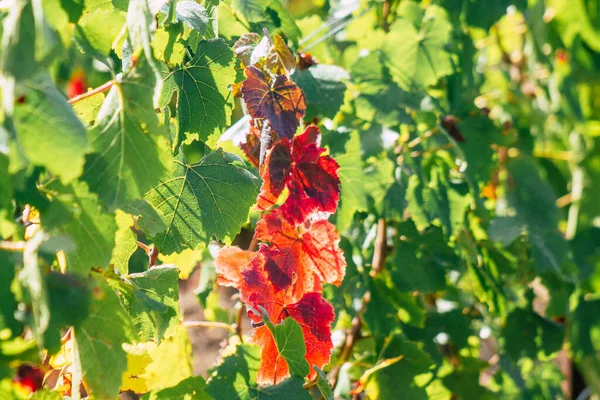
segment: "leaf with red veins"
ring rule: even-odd
[[[293,137],[300,122],[305,115],[306,111],[306,105],[304,95],[301,89],[299,88],[284,75],[277,75],[271,85],[269,83],[264,73],[259,69],[253,66],[248,66],[245,70],[246,79],[242,85],[241,92],[250,116],[254,118],[266,118],[275,132],[282,137],[292,138]]]
[[[311,125],[300,135],[294,138],[291,144],[286,138],[275,144],[268,154],[265,162],[261,169],[261,175],[263,182],[259,196],[257,208],[264,211],[275,204],[285,186],[289,189],[290,194],[281,208],[285,217],[296,224],[302,223],[317,212],[334,213],[339,201],[340,183],[338,172],[339,166],[333,158],[321,154],[326,151],[318,145],[320,134],[317,128]]]
[[[279,196],[285,187],[286,181],[289,177],[292,164],[289,141],[285,137],[282,141],[276,142],[268,153],[264,164],[261,169],[261,175],[263,182],[260,192],[258,196],[257,208],[263,211],[273,206],[277,201]]]
[[[286,290],[293,284],[291,296],[296,300],[301,298],[305,293],[318,290],[316,286],[322,281],[340,286],[345,273],[346,263],[343,252],[339,246],[340,239],[334,225],[325,220],[319,220],[297,227],[284,218],[280,208],[264,215],[257,225],[255,233],[255,238],[268,243],[268,247],[262,244],[260,252],[265,258],[265,269],[275,290]]]
[[[222,286],[226,286],[239,287],[243,278],[241,271],[249,267],[251,260],[256,254],[255,252],[243,250],[236,246],[231,246],[233,247],[222,248],[214,261],[215,268],[217,275],[216,282]]]
[[[288,316],[294,319],[300,326],[302,330],[306,347],[306,359],[311,368],[308,379],[316,378],[316,371],[312,368],[313,364],[322,369],[329,362],[333,345],[331,338],[331,325],[335,316],[333,307],[324,299],[320,293],[313,292],[305,294],[299,302],[286,306],[284,311],[274,320],[272,314],[268,312],[270,318],[275,325]],[[278,383],[289,376],[289,370],[284,358],[279,356],[279,352],[271,332],[265,325],[254,329],[250,337],[250,342],[261,346],[261,363],[257,375],[257,382],[261,385],[270,385]]]
[[[260,307],[265,308],[272,321],[277,321],[283,313],[284,305],[293,301],[287,296],[285,291],[280,291],[276,290],[268,275],[266,268],[266,259],[262,253],[258,252],[255,257],[251,260],[249,267],[245,269],[241,272],[242,278],[238,287],[242,302],[259,311]],[[254,322],[258,322],[262,321],[261,317],[253,312],[249,312],[249,316]]]
[[[281,208],[286,218],[297,224],[301,223],[317,212],[335,213],[339,200],[340,188],[340,181],[337,172],[339,166],[335,160],[328,156],[322,156],[314,163],[305,162],[296,164],[295,168],[292,169],[292,178],[288,180],[287,186],[290,193],[286,201]]]
[[[245,154],[247,158],[255,167],[259,168],[260,150],[261,146],[260,137],[260,130],[255,126],[252,123],[246,137],[245,142],[238,145]]]

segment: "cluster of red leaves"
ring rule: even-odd
[[[255,327],[249,340],[261,347],[262,355],[257,381],[263,385],[279,383],[290,374],[285,360],[279,353],[271,331],[264,323],[260,310],[265,310],[271,322],[277,324],[288,318],[294,319],[302,329],[307,351],[305,357],[311,368],[308,378],[313,380],[317,375],[312,366],[322,367],[329,362],[332,348],[331,325],[334,319],[334,309],[322,296],[322,283],[327,283],[339,286],[343,280],[346,264],[335,226],[327,221],[328,216],[336,210],[339,201],[340,183],[337,171],[339,167],[334,159],[324,154],[326,150],[320,146],[320,132],[316,126],[308,126],[301,135],[293,136],[305,113],[304,94],[286,75],[279,74],[284,68],[266,69],[259,59],[258,66],[246,65],[246,80],[242,83],[241,94],[253,119],[246,144],[241,145],[252,163],[258,165],[260,147],[267,142],[261,142],[260,130],[255,127],[268,123],[273,131],[273,141],[259,170],[263,181],[256,207],[264,213],[256,226],[255,237],[260,242],[258,251],[248,251],[235,247],[223,248],[215,261],[219,285],[237,287]],[[288,194],[280,207],[275,207],[285,188]],[[281,40],[274,40],[277,51],[282,54]],[[245,47],[256,38],[241,38]]]

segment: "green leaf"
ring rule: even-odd
[[[373,160],[374,162],[366,167],[364,170],[364,191],[373,203],[376,211],[379,215],[383,214],[385,203],[385,195],[394,182],[394,176],[393,176],[395,167],[393,162],[386,157],[380,158]]]
[[[153,391],[142,396],[142,400],[210,400],[213,398],[204,392],[206,384],[204,379],[200,376],[188,378],[182,381],[175,386],[160,390]]]
[[[31,400],[63,400],[63,396],[58,392],[54,391],[50,391],[49,389],[43,389],[35,392],[33,396],[32,395]]]
[[[88,183],[91,190],[97,192],[104,203],[111,209],[123,206],[130,200],[138,200],[158,182],[160,178],[170,169],[172,160],[166,139],[163,135],[165,131],[160,125],[152,104],[152,90],[154,83],[153,75],[146,60],[141,56],[134,68],[123,76],[122,82],[112,87],[99,112],[95,124],[90,133],[94,153],[88,156],[83,177]]]
[[[169,265],[154,266],[145,272],[128,275],[126,281],[132,285],[132,291],[124,294],[124,300],[125,306],[132,318],[141,341],[153,341],[160,343],[163,337],[172,336],[182,317],[179,313],[178,301],[179,297],[178,280],[179,272],[176,267]]]
[[[272,399],[309,400],[310,396],[303,387],[304,379],[297,377],[290,378],[277,385],[261,388],[257,386],[255,378],[260,364],[260,349],[256,346],[243,344],[237,346],[235,353],[224,358],[222,363],[216,367],[208,381],[205,391],[215,399],[232,400],[255,400]]]
[[[31,2],[24,0],[19,0],[14,2],[9,9],[9,14],[3,19],[2,46],[2,70],[5,75],[12,76],[18,81],[30,78],[34,72],[36,66],[35,57],[35,39],[34,20]],[[2,91],[6,91],[5,87]],[[4,96],[8,95],[4,92]]]
[[[518,9],[523,9],[527,8],[527,0],[498,0],[491,2],[484,0],[468,0],[465,11],[467,24],[476,27],[482,28],[488,30],[504,16],[507,14],[507,8],[510,6],[515,7]]]
[[[310,368],[308,363],[305,358],[306,354],[306,348],[302,331],[298,323],[291,318],[286,318],[282,323],[275,325],[268,320],[268,314],[264,312],[266,323],[273,336],[275,342],[280,355],[284,358],[288,366],[291,375],[303,378],[308,375]]]
[[[346,86],[344,82],[350,78],[347,71],[340,67],[333,65],[318,64],[309,68],[302,70],[297,69],[292,76],[292,79],[304,93],[307,106],[306,114],[309,119],[315,116],[333,118],[337,113],[344,102],[344,94],[346,90]]]
[[[18,272],[18,277],[23,293],[23,299],[29,308],[32,320],[27,322],[30,325],[39,347],[43,349],[44,343],[44,334],[48,328],[50,323],[50,311],[46,284],[39,265],[38,252],[40,247],[47,237],[43,230],[38,230],[34,236],[27,241],[23,253],[23,268]]]
[[[440,78],[453,72],[450,54],[445,50],[450,38],[452,26],[448,20],[446,12],[438,6],[430,5],[423,13],[419,10],[415,12],[417,18],[413,15],[402,15],[391,26],[383,47],[384,60],[394,78],[403,89],[423,88],[436,83]],[[415,4],[414,8],[419,8]]]
[[[396,398],[400,387],[402,391],[402,396],[412,399],[428,399],[425,389],[421,387],[414,381],[416,376],[428,372],[432,362],[428,355],[420,349],[418,343],[406,340],[402,335],[397,334],[390,337],[386,342],[379,356],[378,363],[382,366],[367,376],[365,384],[365,392],[369,398],[376,399],[386,399]]]
[[[66,183],[80,176],[82,172],[86,154],[88,150],[88,140],[84,126],[76,116],[64,97],[49,79],[30,81],[16,90],[17,99],[14,116],[18,147],[31,164],[43,166],[52,173],[60,177],[62,182]]]
[[[69,22],[74,23],[78,21],[82,14],[85,8],[85,0],[60,0],[60,4],[63,9],[67,14],[69,19]]]
[[[127,359],[125,351],[121,347],[123,343],[128,342],[131,335],[130,318],[122,307],[117,296],[101,277],[94,277],[94,287],[92,291],[92,302],[89,316],[78,329],[73,330],[76,348],[75,353],[78,357],[84,381],[85,379],[93,396],[100,400],[114,399],[119,392],[123,372],[127,369]]]
[[[105,213],[96,195],[89,192],[85,183],[75,182],[67,187],[52,183],[48,188],[54,192],[54,198],[44,218],[45,223],[52,233],[65,236],[72,242],[72,246],[63,246],[66,256],[68,272],[87,274],[91,268],[99,268],[106,269],[110,263],[112,250],[115,244],[115,234],[117,227],[113,215]]]
[[[17,306],[18,304],[15,298],[15,294],[11,290],[11,286],[15,277],[15,268],[14,255],[0,250],[0,265],[3,265],[0,269],[0,331],[8,328],[11,332],[13,337],[19,336],[23,329],[23,324],[16,320],[14,314],[17,310]]]
[[[384,125],[391,126],[396,125],[400,122],[410,122],[407,108],[419,109],[420,96],[403,91],[392,79],[389,69],[383,64],[381,51],[376,51],[358,59],[351,65],[351,74],[353,83],[357,85],[358,95],[355,99],[356,116],[366,121],[375,121]]]
[[[534,266],[539,273],[545,272],[566,273],[565,264],[569,255],[568,245],[563,236],[558,232],[559,211],[555,204],[556,197],[551,188],[544,182],[532,161],[523,156],[509,161],[507,167],[512,179],[512,183],[507,194],[508,205],[516,210],[518,219],[521,225],[526,227],[533,247]]]
[[[596,334],[600,325],[600,300],[586,300],[582,297],[579,297],[575,308],[572,313],[570,332],[570,336],[573,350],[576,360],[580,360],[589,355],[596,354],[598,348]]]
[[[165,216],[168,222],[166,231],[156,236],[154,241],[161,253],[168,254],[190,248],[195,249],[211,240],[213,236],[229,244],[247,220],[250,207],[255,203],[258,192],[258,179],[246,170],[230,163],[231,156],[219,149],[207,155],[197,164],[189,164],[181,153],[175,162],[176,166],[174,172],[164,177],[160,184],[146,194],[146,200],[161,213]]]
[[[129,0],[129,4],[126,21],[132,53],[135,54],[141,50],[145,56],[147,62],[154,75],[153,88],[153,102],[154,108],[158,108],[162,90],[162,79],[161,68],[154,58],[151,45],[152,37],[152,28],[156,15],[159,10],[156,4],[152,4],[152,0]],[[153,5],[154,9],[150,10]]]
[[[209,18],[205,8],[201,5],[192,0],[182,0],[177,3],[176,10],[176,16],[178,20],[184,21],[193,29],[202,34],[204,34],[209,23]]]
[[[112,251],[112,256],[110,262],[121,274],[126,275],[128,272],[128,263],[130,258],[137,249],[138,248],[136,236],[132,230],[133,220],[132,216],[121,211],[122,210],[117,210],[116,215],[117,230],[115,233],[115,246]]]
[[[317,382],[316,384],[319,391],[325,400],[334,400],[332,389],[328,381],[326,374],[319,368],[314,364],[313,367],[317,373]]]
[[[301,33],[294,19],[282,5],[280,0],[233,0],[233,6],[234,10],[238,11],[251,25],[252,30],[262,33],[261,28],[266,27],[270,35],[278,34],[282,34],[293,42],[297,42],[301,35]]]
[[[501,134],[494,124],[492,120],[486,116],[469,117],[457,124],[457,127],[465,139],[464,142],[460,142],[459,145],[462,151],[467,164],[465,174],[471,179],[471,183],[477,196],[479,195],[479,189],[488,183],[496,166],[495,152],[492,150],[491,145],[497,143],[501,143]]]
[[[468,185],[461,183],[454,183],[449,181],[449,166],[441,157],[435,156],[425,161],[423,170],[410,176],[406,193],[407,208],[418,229],[421,230],[438,219],[446,234],[450,236],[464,224],[464,215],[471,201],[468,192]]]
[[[80,41],[85,52],[91,53],[90,56],[95,56],[94,52],[98,52],[103,57],[108,57],[112,49],[113,44],[115,40],[120,33],[125,23],[126,18],[126,14],[121,11],[113,9],[112,6],[102,9],[91,10],[83,14],[77,25],[80,29],[78,31]],[[105,3],[110,4],[110,2]]]
[[[234,99],[229,87],[234,81],[236,77],[235,65],[236,61],[232,50],[223,39],[201,40],[193,58],[170,73],[165,81],[165,88],[174,88],[173,82],[175,83],[178,91],[177,109],[180,133],[186,136],[186,141],[200,140],[214,144],[220,134],[231,124],[231,114],[234,107]]]
[[[520,309],[516,309],[507,316],[505,327],[502,332],[505,341],[504,346],[506,353],[516,361],[523,356],[534,359],[538,359],[538,355],[549,357],[559,351],[562,347],[564,336],[564,326],[557,324],[542,317],[532,310]]]
[[[455,257],[452,251],[446,244],[441,229],[434,227],[429,227],[421,236],[411,220],[398,225],[398,233],[402,239],[395,242],[395,252],[393,260],[393,265],[390,269],[390,274],[394,283],[398,290],[407,292],[418,291],[426,293],[435,292],[444,288],[446,283],[444,266]]]
[[[345,152],[335,157],[339,166],[338,173],[340,178],[341,186],[340,206],[336,215],[336,224],[339,230],[343,232],[350,226],[353,215],[358,212],[367,210],[367,204],[365,192],[365,179],[362,165],[360,139],[357,131],[352,131],[348,140],[345,145]]]

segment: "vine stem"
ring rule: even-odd
[[[24,250],[26,242],[24,241],[16,241],[18,242],[10,241],[0,241],[0,250],[15,252],[19,252]]]
[[[114,84],[116,80],[110,80],[102,85],[85,93],[81,94],[69,99],[68,102],[69,104],[73,104],[84,99],[105,91],[110,89]]]
[[[233,333],[236,333],[236,329],[231,325],[226,323],[213,321],[184,321],[182,326],[189,328],[201,327],[202,328],[216,328],[225,329]]]
[[[361,338],[360,331],[363,324],[361,316],[366,310],[367,305],[370,301],[371,297],[370,290],[363,295],[361,309],[357,313],[352,320],[351,327],[341,350],[338,364],[330,371],[330,384],[334,390],[337,385],[341,368],[349,359],[356,342]],[[375,247],[370,274],[373,277],[377,276],[383,269],[385,263],[387,238],[386,234],[387,228],[387,224],[384,218],[378,219],[377,235],[375,241]]]

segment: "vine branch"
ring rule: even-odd
[[[370,291],[366,291],[362,299],[362,306],[360,311],[353,318],[350,329],[340,353],[338,364],[330,371],[330,381],[332,388],[335,388],[338,382],[341,368],[349,359],[356,342],[361,338],[360,331],[363,325],[362,316],[366,310],[367,305],[370,301],[371,297]],[[385,263],[387,238],[387,224],[384,218],[378,219],[377,235],[375,241],[375,246],[370,275],[373,277],[377,276],[383,269]]]
[[[110,80],[102,85],[85,93],[76,96],[67,100],[69,104],[73,104],[87,98],[110,89],[114,84],[116,80]]]

